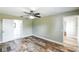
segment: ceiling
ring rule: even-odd
[[[55,15],[56,14],[65,12],[74,10],[79,9],[78,7],[35,7],[36,10],[35,11],[40,13],[42,15],[40,16],[44,16]],[[6,14],[14,16],[21,16],[25,14],[23,13],[24,11],[29,12],[31,8],[31,7],[0,7],[0,13],[2,14]],[[32,9],[33,9],[34,8],[32,8]]]

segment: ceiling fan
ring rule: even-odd
[[[36,10],[30,9],[29,8],[29,12],[25,11],[22,12],[26,15],[23,15],[20,17],[24,18],[28,18],[29,17],[31,19],[37,18],[41,18],[40,13],[36,12]]]

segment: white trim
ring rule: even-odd
[[[43,39],[48,41],[57,43],[58,44],[63,45],[63,43],[57,42],[50,39],[44,37],[40,35],[36,35],[32,34],[33,35],[30,35],[18,38],[14,39],[12,40],[14,40],[26,37],[31,36],[35,36]],[[0,44],[3,43],[9,42],[7,41],[5,42],[0,42]],[[12,41],[11,39],[10,41]]]
[[[40,38],[41,38],[48,41],[57,43],[58,44],[63,45],[63,43],[57,42],[50,39],[44,37],[40,35],[32,35]]]

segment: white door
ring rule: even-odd
[[[14,20],[14,38],[16,39],[21,37],[22,35],[22,20]]]
[[[14,39],[14,24],[13,20],[5,19],[4,18],[2,23],[3,29],[2,36],[3,42],[6,42]]]

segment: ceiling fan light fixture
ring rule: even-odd
[[[32,16],[29,16],[29,19],[34,19],[36,17]]]

